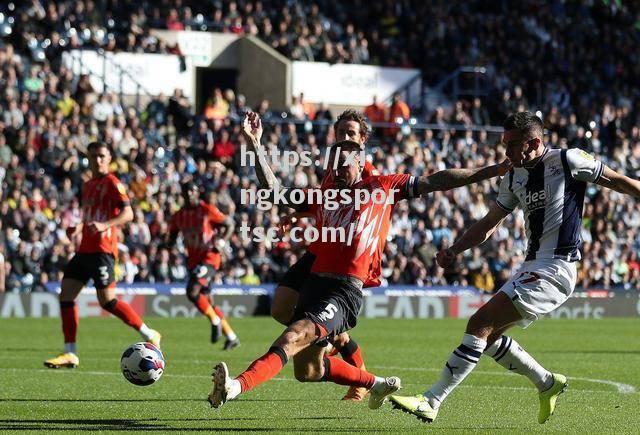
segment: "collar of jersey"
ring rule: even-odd
[[[548,152],[549,150],[549,148],[545,147],[545,151],[544,152],[536,161],[534,165],[529,167],[525,166],[522,167],[525,169],[530,170],[535,168],[544,158]]]

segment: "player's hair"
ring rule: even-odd
[[[368,139],[370,133],[369,126],[364,115],[354,109],[347,109],[339,115],[336,120],[334,124],[334,130],[337,130],[338,124],[342,121],[355,121],[359,123],[360,127],[360,134],[364,137],[365,141]]]
[[[542,138],[544,133],[544,126],[542,120],[535,114],[529,111],[524,111],[511,114],[507,117],[503,123],[504,130],[517,130],[524,136],[532,136]]]
[[[101,141],[95,141],[90,143],[87,147],[87,151],[90,152],[93,150],[97,150],[101,148],[105,148],[110,152],[108,153],[112,156],[114,155],[113,151],[110,146],[106,143]]]

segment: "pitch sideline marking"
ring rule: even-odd
[[[636,389],[633,385],[607,380],[590,378],[566,376],[568,380],[577,380],[614,386],[620,394],[629,394],[636,393]],[[424,371],[431,371],[440,372],[442,369],[431,368],[401,367],[379,366],[377,368],[388,370]],[[520,376],[509,372],[487,371],[482,371],[474,370],[473,373],[488,375],[505,376]]]

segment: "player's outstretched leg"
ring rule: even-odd
[[[46,367],[55,369],[63,367],[70,368],[76,368],[79,364],[79,359],[77,355],[76,342],[77,331],[79,323],[79,312],[76,304],[75,299],[84,286],[83,282],[74,279],[64,278],[61,285],[60,304],[61,317],[64,340],[64,351],[56,357],[43,361]]]
[[[540,405],[538,419],[541,424],[547,421],[554,411],[557,398],[567,388],[567,380],[565,376],[560,374],[553,374],[540,365],[531,355],[522,348],[520,344],[510,337],[502,335],[485,349],[484,353],[490,356],[499,364],[511,372],[525,376],[538,388]]]
[[[216,408],[263,383],[277,375],[288,361],[292,357],[308,349],[310,345],[319,338],[318,331],[322,328],[308,319],[303,319],[295,322],[283,332],[266,354],[256,360],[242,373],[233,380],[229,375],[228,369],[225,363],[220,363],[215,366],[212,376],[213,386],[208,398],[212,407]],[[323,350],[314,346],[312,352],[315,353],[316,368],[310,376],[308,372],[302,375],[296,370],[296,378],[302,382],[327,380],[338,384],[363,386],[372,389],[372,394],[370,400],[370,407],[375,408],[380,406],[386,396],[400,389],[400,380],[396,378],[380,378],[350,365],[338,359],[329,362],[333,367],[323,368],[323,360],[317,356],[322,354]]]
[[[115,298],[115,286],[111,286],[103,289],[97,289],[98,300],[102,308],[120,319],[126,324],[138,331],[142,338],[146,341],[160,348],[161,334],[157,331],[150,328],[143,322],[141,318],[131,306],[124,301]]]
[[[413,414],[422,420],[430,423],[434,421],[438,413],[440,405],[446,398],[474,369],[487,345],[487,339],[497,331],[503,331],[520,320],[521,316],[512,303],[509,297],[503,293],[498,293],[493,297],[470,318],[462,342],[452,353],[447,361],[438,381],[421,395],[413,396],[392,396],[390,399],[395,408]]]
[[[359,345],[357,343],[347,332],[337,335],[333,341],[333,346],[340,354],[344,361],[355,367],[366,371],[366,369]],[[354,401],[362,401],[369,391],[368,389],[361,387],[351,386],[341,400]]]

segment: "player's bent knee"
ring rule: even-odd
[[[488,313],[481,309],[475,313],[470,317],[467,325],[466,332],[467,333],[479,338],[486,338],[490,336],[493,331],[490,316],[489,318]]]

